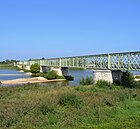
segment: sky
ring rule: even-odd
[[[136,51],[140,51],[140,0],[0,0],[0,5],[0,60],[12,59],[23,60],[34,58],[47,58],[62,57],[84,55],[89,55],[109,53],[119,52]]]

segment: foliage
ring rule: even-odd
[[[50,88],[46,86],[26,85],[21,86],[9,87],[0,87],[0,129],[8,129],[6,128],[14,129],[34,129],[38,128],[44,129],[48,128],[48,129],[52,128],[56,129],[60,128],[65,129],[82,129],[80,128],[87,129],[93,128],[102,129],[112,129],[117,128],[121,129],[126,128],[134,128],[136,129],[140,127],[140,113],[139,109],[140,105],[140,89],[136,88],[129,88],[111,89],[96,87],[93,85],[74,87],[68,87]]]
[[[16,66],[15,68],[13,64],[1,63],[0,64],[0,69],[16,69]]]
[[[82,99],[74,94],[69,94],[71,93],[67,94],[64,94],[60,96],[59,104],[63,106],[72,106],[76,108],[80,108],[83,103]]]
[[[75,80],[74,79],[74,77],[69,75],[70,76],[64,76],[66,80],[71,81]]]
[[[63,76],[56,76],[56,79],[65,79],[65,77]]]
[[[34,77],[38,77],[42,75],[41,73],[32,73],[32,75],[30,76]]]
[[[104,88],[111,87],[113,85],[111,83],[104,80],[98,80],[95,85],[95,87]]]
[[[53,70],[46,73],[44,73],[40,76],[47,78],[48,79],[65,79],[66,77],[65,76],[61,76],[57,75],[57,72]]]
[[[134,81],[133,84],[133,86],[131,87],[136,88],[140,88],[140,81]]]
[[[135,78],[136,79],[140,79],[140,75],[136,75]]]
[[[31,73],[39,73],[40,71],[40,65],[36,63],[37,64],[32,64],[30,68]]]
[[[88,77],[88,75],[86,78],[82,78],[80,81],[80,85],[89,85],[93,84],[93,80],[92,77]]]
[[[124,87],[133,88],[134,82],[134,78],[133,74],[127,71],[125,73],[124,71],[121,79],[122,81],[121,82]]]
[[[70,67],[69,70],[84,70],[84,68],[76,67]]]
[[[57,78],[57,74],[56,71],[52,70],[53,71],[50,71],[46,73],[44,73],[43,77],[47,78],[48,79],[56,79]]]
[[[50,106],[47,105],[49,104],[44,103],[46,104],[42,104],[39,108],[39,109],[42,113],[43,115],[47,115],[49,113],[55,114],[55,112],[56,112],[54,108]]]
[[[30,70],[23,69],[25,70],[22,71],[26,72],[30,72]]]
[[[4,61],[0,61],[0,64],[13,64],[19,61],[17,60],[8,60],[8,59]]]

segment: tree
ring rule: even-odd
[[[32,64],[30,68],[31,73],[35,73],[35,74],[40,72],[40,65],[36,63],[37,64]]]

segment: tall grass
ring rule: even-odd
[[[25,85],[24,86],[8,87],[0,87],[0,128],[4,129],[7,128],[13,129],[18,128],[26,128],[30,129],[35,128],[39,128],[43,129],[50,128],[76,128],[74,129],[81,128],[124,128],[140,128],[140,113],[139,109],[140,105],[140,89],[134,88],[135,89],[124,88],[112,89],[101,87],[103,86],[96,87],[92,85],[86,86],[80,86],[85,89],[80,90],[76,90],[76,87],[69,87],[49,88],[45,86]]]
[[[89,85],[93,84],[93,80],[92,77],[87,76],[86,78],[82,78],[80,81],[80,85]]]

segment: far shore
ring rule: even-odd
[[[41,77],[35,77],[33,78],[23,78],[11,80],[5,80],[1,81],[1,84],[5,84],[10,85],[11,84],[12,85],[16,84],[14,85],[19,84],[28,84],[41,83],[54,82],[62,81],[66,81],[66,79],[57,79],[49,80],[45,78]]]

